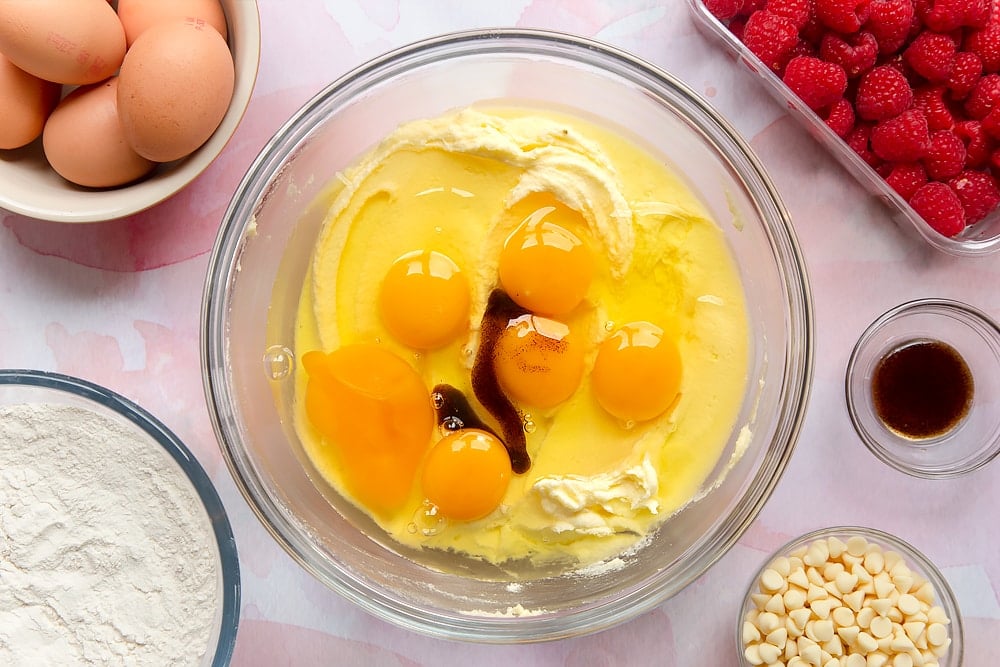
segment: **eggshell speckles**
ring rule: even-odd
[[[28,144],[40,135],[46,119],[58,100],[61,89],[60,85],[44,81],[18,68],[0,53],[0,135],[0,149],[14,149]]]
[[[201,21],[191,20],[177,20],[156,25],[144,32],[128,51],[119,73],[118,106],[125,136],[136,152],[150,160],[168,162],[188,155],[204,143],[216,129],[227,111],[234,89],[234,64],[226,42],[216,30]]]
[[[98,188],[121,185],[142,177],[155,167],[155,163],[138,155],[126,141],[119,120],[116,101],[119,78],[112,78],[104,82],[79,88],[67,95],[51,114],[43,132],[43,148],[50,165],[64,178],[79,185]]]
[[[125,30],[127,43],[130,47],[137,37],[148,28],[169,20],[191,18],[203,20],[216,29],[223,37],[227,39],[227,28],[226,19],[221,5],[218,0],[171,0],[167,2],[160,0],[118,0],[118,15]]]
[[[114,73],[122,62],[126,49],[125,32],[113,8],[104,0],[0,0],[0,50],[18,67],[44,80],[67,84],[86,84],[101,81]]]

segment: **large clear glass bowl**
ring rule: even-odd
[[[804,264],[787,214],[765,172],[746,144],[723,118],[674,77],[622,51],[580,38],[546,32],[511,30],[450,34],[406,47],[369,62],[329,85],[297,112],[266,145],[239,186],[224,217],[211,258],[204,297],[202,353],[205,390],[223,453],[245,498],[274,538],[315,577],[365,609],[407,628],[442,637],[490,642],[519,642],[567,637],[606,628],[655,607],[701,575],[735,543],[768,499],[792,452],[807,403],[813,359],[812,307]],[[322,482],[307,459],[291,425],[293,326],[299,291],[324,212],[314,201],[335,176],[401,123],[486,101],[558,107],[621,130],[664,159],[687,183],[719,223],[741,271],[751,323],[750,362],[746,396],[726,449],[696,500],[665,522],[646,546],[614,567],[588,574],[526,572],[514,582],[495,569],[475,562],[446,562],[432,554],[407,552]]]

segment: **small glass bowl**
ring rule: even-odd
[[[846,398],[850,417],[859,436],[872,453],[885,463],[905,473],[921,478],[951,478],[973,471],[985,465],[1000,453],[1000,327],[986,314],[967,304],[947,299],[922,299],[902,304],[888,311],[872,323],[857,342],[847,366],[846,379]],[[950,429],[940,435],[919,439],[905,437],[886,426],[876,413],[871,387],[873,374],[880,360],[892,351],[915,341],[941,341],[952,347],[964,360],[972,376],[974,386],[971,404],[966,414]]]
[[[947,651],[939,659],[939,667],[957,667],[963,664],[964,644],[964,634],[960,611],[954,594],[946,579],[932,562],[913,546],[899,538],[877,529],[854,526],[838,526],[816,530],[798,537],[775,550],[754,574],[750,581],[743,599],[736,625],[736,641],[740,667],[751,667],[751,663],[744,654],[743,625],[747,613],[756,607],[751,596],[759,591],[758,583],[763,573],[781,556],[788,556],[797,550],[807,548],[815,541],[836,538],[845,544],[853,537],[863,537],[869,545],[877,545],[886,553],[892,551],[900,555],[910,571],[929,582],[934,589],[934,605],[943,608],[950,622],[947,627],[951,643]]]

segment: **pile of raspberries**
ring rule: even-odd
[[[1000,204],[1000,192],[995,177],[1000,175],[1000,0],[703,0],[705,6],[804,102],[939,233],[950,238],[980,220]]]

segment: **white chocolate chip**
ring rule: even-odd
[[[774,613],[778,615],[783,615],[786,610],[783,599],[782,594],[775,593],[767,602],[764,607],[765,611]]]
[[[858,626],[864,629],[868,628],[873,618],[875,617],[876,613],[874,609],[870,607],[863,607],[857,614],[856,619]]]
[[[810,582],[804,569],[800,567],[791,573],[788,578],[788,583],[796,586],[802,589],[808,589]]]
[[[811,602],[810,608],[815,615],[820,619],[827,619],[829,616],[833,608],[840,605],[839,601],[834,598],[826,598]]]
[[[895,588],[895,586],[889,574],[882,572],[874,576],[874,587],[877,598],[886,599]]]
[[[744,649],[744,656],[751,665],[760,665],[764,664],[764,661],[760,655],[759,649],[759,645],[755,644],[751,644]]]
[[[817,666],[820,665],[821,655],[821,650],[818,644],[811,643],[804,648],[800,644],[799,656],[806,662],[811,665]]]
[[[742,640],[745,646],[746,645],[760,641],[761,635],[758,628],[750,621],[744,621],[742,628]]]
[[[773,645],[780,649],[784,649],[788,634],[786,629],[784,627],[771,631],[765,638],[766,643]]]
[[[857,640],[860,630],[855,624],[851,626],[843,627],[837,629],[837,633],[844,643],[851,646],[857,643]]]
[[[813,626],[814,630],[815,638],[818,642],[823,643],[830,641],[835,635],[833,622],[830,620],[822,619],[816,621]]]
[[[929,644],[934,647],[943,645],[948,640],[948,632],[946,627],[942,624],[938,622],[934,622],[926,627],[926,635]]]
[[[883,554],[877,550],[869,550],[864,557],[863,563],[866,570],[873,575],[877,575],[883,571],[885,564]]]
[[[784,577],[773,569],[768,568],[764,570],[760,577],[760,584],[762,591],[772,593],[779,590],[785,582]]]
[[[811,612],[809,608],[800,608],[789,613],[790,618],[792,619],[799,631],[803,630],[811,616]]]
[[[871,600],[867,606],[880,616],[886,616],[893,607],[892,601],[889,599],[878,598]]]
[[[855,591],[855,592],[845,595],[843,599],[844,603],[852,609],[853,611],[858,612],[862,609],[865,596],[864,592],[860,591]]]
[[[826,563],[829,557],[829,551],[826,541],[815,541],[810,546],[806,554],[803,558],[804,563],[811,566],[818,567]]]
[[[866,663],[865,659],[862,655],[855,653],[851,653],[844,662],[845,667],[866,667]]]
[[[918,621],[913,621],[902,624],[904,631],[911,640],[916,644],[924,633],[925,629],[925,623]]]
[[[782,578],[787,578],[791,571],[791,565],[789,559],[784,556],[779,556],[772,561],[770,568],[779,574]]]
[[[886,654],[878,652],[868,654],[866,658],[866,667],[883,667],[889,662],[889,658]]]
[[[835,559],[839,558],[847,548],[847,545],[837,537],[832,536],[827,539],[828,554],[830,558]]]
[[[852,592],[860,581],[858,575],[845,572],[840,572],[835,579],[836,587],[844,594]]]
[[[764,612],[758,615],[757,624],[758,628],[765,634],[770,632],[776,629],[782,625],[780,620],[776,614],[769,612]]]
[[[856,557],[863,557],[866,553],[868,544],[867,540],[863,537],[856,535],[849,538],[846,543],[846,550],[849,555]]]
[[[873,637],[867,632],[862,631],[858,633],[856,642],[859,648],[866,653],[872,652],[878,648],[878,644],[874,637]]]
[[[893,659],[892,667],[913,667],[913,661],[911,657],[905,653],[901,653],[896,655]]]
[[[950,622],[943,608],[939,606],[932,606],[927,612],[927,619],[929,623],[934,623],[947,624]]]
[[[758,644],[759,655],[763,662],[770,664],[776,662],[779,658],[782,650],[772,644],[764,643],[759,645]]]
[[[872,619],[871,620],[869,628],[872,635],[877,638],[883,638],[892,634],[892,623],[889,619],[882,616],[879,616]]]
[[[783,595],[783,603],[786,610],[790,611],[804,607],[807,600],[806,593],[799,589],[795,588],[791,588]]]
[[[915,597],[907,592],[899,596],[897,605],[901,613],[908,616],[920,611],[920,601]]]
[[[853,612],[849,607],[842,606],[833,610],[831,614],[832,619],[837,626],[842,627],[848,626],[855,623],[855,616]]]
[[[934,604],[935,600],[933,585],[929,582],[926,581],[918,587],[913,593],[916,598],[929,606]]]

